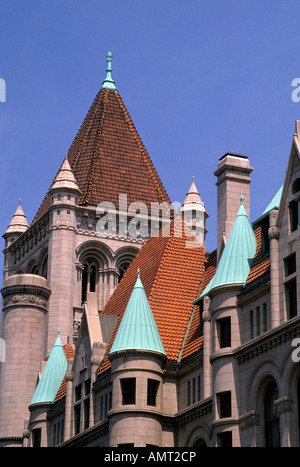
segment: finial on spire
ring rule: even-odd
[[[241,205],[243,205],[244,198],[242,193],[241,196],[240,201]]]
[[[112,91],[116,90],[115,83],[115,82],[112,78],[112,70],[111,66],[112,60],[112,53],[110,52],[108,52],[106,58],[107,64],[106,73],[106,77],[102,84],[102,89],[108,89]]]
[[[140,277],[140,271],[139,267],[137,272],[138,280]]]

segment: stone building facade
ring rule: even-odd
[[[217,244],[215,252],[206,252],[205,245],[207,213],[193,179],[180,211],[176,213],[117,90],[111,74],[111,57],[108,53],[106,78],[31,225],[27,221],[20,203],[5,234],[4,266],[0,336],[6,347],[6,360],[0,362],[0,446],[140,447],[299,446],[300,442],[300,338],[299,304],[300,258],[299,212],[300,188],[300,122],[296,122],[284,183],[267,206],[262,206],[262,215],[250,224],[250,175],[253,170],[246,155],[227,153],[220,158],[215,171],[217,190]]]

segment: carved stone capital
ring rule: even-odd
[[[270,240],[274,240],[272,239],[278,240],[280,235],[280,229],[281,228],[273,226],[275,227],[270,227],[268,231],[268,235]]]
[[[67,370],[66,373],[66,379],[67,383],[69,381],[73,381],[74,375],[73,371],[69,370]]]
[[[204,311],[202,314],[202,318],[203,322],[210,322],[211,320],[211,312],[209,311]]]

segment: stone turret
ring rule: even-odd
[[[9,273],[9,265],[12,259],[10,254],[8,250],[11,244],[16,240],[25,232],[26,232],[29,226],[25,215],[21,205],[21,200],[20,200],[17,208],[6,231],[3,236],[5,240],[4,259],[3,279],[5,280]]]
[[[121,446],[128,443],[138,447],[144,447],[148,445],[162,446],[162,427],[161,422],[162,404],[163,366],[166,356],[162,341],[145,292],[138,273],[138,277],[109,355],[112,364],[113,404],[109,413],[110,433],[110,446]],[[138,423],[139,429],[136,429]]]
[[[194,175],[192,178],[192,183],[187,193],[183,203],[180,210],[183,216],[184,220],[198,240],[199,244],[205,246],[205,239],[207,231],[206,226],[206,220],[209,216],[205,209],[204,204],[201,199],[200,195],[194,181]]]
[[[47,353],[49,354],[57,332],[58,326],[61,334],[62,341],[66,342],[68,338],[72,340],[73,332],[73,312],[74,290],[76,290],[76,277],[74,272],[76,243],[76,216],[75,209],[77,205],[80,192],[66,155],[62,165],[49,191],[51,201],[50,208],[50,233],[48,254],[49,272],[48,280],[52,293],[49,303],[49,312],[47,346]]]
[[[50,293],[46,279],[40,276],[29,274],[17,274],[9,277],[4,281],[2,291],[3,300],[2,317],[2,337],[6,346],[6,361],[0,364],[0,379],[1,383],[0,404],[0,446],[15,445],[22,445],[23,439],[24,423],[29,417],[28,407],[34,391],[41,362],[44,358],[47,309],[47,304]]]

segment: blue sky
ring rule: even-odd
[[[209,214],[207,248],[210,252],[216,245],[216,190],[214,173],[220,156],[229,151],[246,154],[254,168],[251,186],[251,221],[259,216],[283,183],[296,119],[300,119],[300,104],[292,101],[292,81],[300,76],[299,45],[300,4],[298,0],[213,0],[106,0],[0,0],[0,77],[6,81],[6,102],[0,102],[0,188],[1,192],[0,229],[4,233],[17,207],[19,198],[30,223],[34,216],[105,77],[107,50],[113,53],[113,79],[172,200],[182,202],[194,176],[196,184]]]

